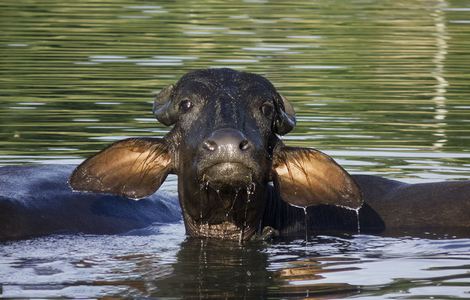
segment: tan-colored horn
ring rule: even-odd
[[[172,84],[163,89],[159,92],[155,98],[153,106],[153,113],[159,122],[167,126],[171,126],[177,121],[178,117],[178,113],[177,109],[173,104],[171,100],[173,91],[175,86]]]
[[[296,123],[295,111],[293,107],[286,98],[279,94],[280,102],[278,98],[275,102],[277,113],[277,117],[274,123],[274,131],[280,135],[284,135],[291,131],[295,127]]]

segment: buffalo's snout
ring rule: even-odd
[[[205,151],[216,154],[217,153],[224,153],[231,156],[244,153],[243,152],[249,151],[252,146],[248,139],[247,139],[243,133],[238,130],[233,129],[229,128],[225,128],[214,131],[207,139],[205,139],[202,144],[202,147]]]
[[[239,187],[248,186],[252,181],[255,175],[259,173],[259,167],[256,160],[255,147],[245,135],[244,133],[239,130],[232,128],[223,128],[213,131],[200,145],[199,152],[200,158],[198,166],[198,173],[201,179],[217,189],[231,186],[236,188]]]

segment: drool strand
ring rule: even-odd
[[[245,202],[244,219],[243,227],[242,228],[240,232],[239,241],[240,245],[241,244],[244,238],[245,228],[246,230],[247,224],[247,217],[248,205],[251,201],[251,198],[254,194],[256,187],[256,185],[252,180],[250,184],[246,189],[247,193],[247,198]]]

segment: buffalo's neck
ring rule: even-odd
[[[255,184],[253,186],[236,189],[226,190],[217,190],[206,185],[202,185],[188,178],[179,178],[178,183],[178,188],[180,204],[182,208],[186,231],[190,236],[213,237],[227,239],[237,239],[246,240],[260,230],[266,195],[265,185]]]

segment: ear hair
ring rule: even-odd
[[[172,168],[171,156],[165,140],[154,138],[133,138],[120,141],[113,144],[86,160],[76,168],[69,179],[69,183],[73,190],[79,191],[98,192],[109,193],[124,196],[135,199],[139,199],[152,194],[159,188]]]
[[[273,163],[273,180],[280,193],[283,200],[295,206],[305,207],[314,205],[325,204],[346,207],[353,209],[361,208],[363,201],[360,189],[351,176],[329,156],[314,149],[279,146],[274,150]]]

